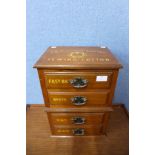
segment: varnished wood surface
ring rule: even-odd
[[[92,113],[94,114],[90,113],[67,113],[69,114],[65,113],[58,113],[60,114],[54,113],[50,113],[51,117],[51,124],[60,125],[73,125],[75,124],[73,120],[73,118],[79,117],[84,119],[84,123],[82,124],[86,125],[93,124],[91,125],[101,124],[102,120],[102,118],[104,114],[100,113]],[[77,123],[77,127],[79,126]]]
[[[113,71],[111,70],[107,71],[103,70],[99,72],[95,71],[96,70],[91,70],[88,72],[82,71],[84,70],[78,71],[68,71],[62,72],[64,71],[58,72],[60,71],[53,71],[53,73],[51,69],[51,71],[46,71],[45,69],[44,74],[45,78],[46,86],[48,89],[53,88],[59,89],[68,88],[74,88],[73,86],[69,81],[79,77],[88,81],[88,83],[86,87],[82,88],[75,88],[76,90],[78,89],[82,91],[83,90],[85,90],[93,88],[97,89],[100,88],[110,88],[111,81],[113,73]],[[107,76],[107,81],[98,81],[96,80],[97,76]]]
[[[104,115],[106,114],[98,113],[48,113],[48,116],[50,124],[52,130],[51,131],[52,135],[67,135],[74,136],[73,131],[74,130],[79,128],[84,130],[84,134],[81,136],[86,135],[102,135],[103,133],[103,122],[105,118]],[[80,117],[84,118],[85,121],[81,124],[76,124],[72,119],[76,117]]]
[[[60,108],[75,107],[80,107],[82,108],[88,106],[88,107],[91,106],[101,106],[108,105],[108,100],[107,102],[109,91],[102,91],[98,92],[94,90],[94,92],[68,92],[70,91],[66,92],[52,92],[54,91],[50,92],[50,91],[48,92],[49,100],[50,105],[59,105]],[[74,104],[71,100],[71,99],[77,96],[80,96],[86,98],[87,100],[84,105],[74,105]]]
[[[75,123],[73,122],[73,118],[80,117],[84,119],[84,123],[82,124],[87,125],[92,125],[101,124],[104,114],[100,113],[50,113],[51,119],[51,123],[55,125],[74,125]],[[77,124],[77,128],[79,125],[80,124]]]
[[[84,135],[80,136],[82,135],[77,135],[80,137],[86,136],[97,135],[101,135],[102,130],[100,129],[102,129],[100,125],[95,125],[97,126],[93,125],[94,126],[90,125],[78,125],[80,126],[74,125],[67,125],[69,126],[65,125],[66,126],[60,125],[56,125],[52,126],[52,130],[51,132],[53,137],[53,135],[56,136],[56,135],[61,136],[77,136],[73,134],[73,130],[82,129],[84,130]]]
[[[100,136],[96,137],[92,136],[88,137],[50,137],[50,130],[47,117],[43,107],[37,106],[31,106],[31,107],[27,109],[27,155],[128,155],[128,119],[124,112],[124,110],[120,107],[115,109],[110,118],[109,123],[107,134],[107,136]]]
[[[108,48],[94,47],[66,47],[61,46],[57,47],[49,47],[47,50],[36,63],[34,66],[34,67],[39,68],[44,68],[69,69],[77,68],[78,69],[92,69],[92,68],[96,69],[100,68],[104,69],[113,68],[121,68],[122,66],[119,62],[112,54]]]
[[[108,81],[104,82],[106,83],[99,83],[98,85],[96,81],[95,83],[96,77],[95,80],[93,80],[94,82],[92,82],[92,86],[94,86],[94,91],[95,89],[98,93],[97,95],[93,94],[91,95],[93,95],[95,99],[98,98],[99,91],[98,91],[99,89],[97,88],[103,88],[99,90],[101,91],[100,92],[104,93],[109,92],[109,93],[106,98],[103,94],[102,96],[106,101],[102,101],[102,107],[101,107],[98,102],[97,105],[93,104],[92,108],[89,108],[87,112],[89,112],[93,109],[95,108],[99,110],[98,113],[101,110],[108,108],[111,109],[110,107],[112,103],[112,99],[116,83],[117,79],[118,71],[118,69],[112,70],[103,70],[100,72],[93,70],[84,72],[83,70],[78,70],[75,72],[73,72],[73,74],[70,72],[65,71],[65,72],[58,70],[56,71],[55,69],[52,73],[52,69],[48,70],[44,69],[38,69],[39,77],[41,85],[45,103],[46,107],[51,107],[51,111],[56,109],[58,113],[59,112],[63,112],[61,111],[62,109],[64,113],[65,112],[75,112],[69,110],[74,110],[70,107],[65,106],[67,107],[60,105],[52,105],[50,104],[49,95],[49,91],[51,91],[53,95],[54,93],[54,89],[47,89],[47,81],[46,77],[45,77],[47,73],[50,74],[48,73],[53,74],[51,73],[58,74],[63,73],[65,77],[65,74],[69,73],[67,77],[70,75],[72,75],[71,76],[75,74],[79,75],[79,73],[83,73],[83,74],[88,76],[89,73],[90,77],[95,77],[99,74],[97,73],[102,73],[103,71],[103,74],[108,72],[109,74]],[[104,120],[102,124],[103,124],[102,130],[102,134],[106,134],[106,130],[107,128],[110,115],[110,113],[106,113],[105,115],[106,115]],[[80,93],[85,90],[91,92],[91,89],[87,89],[87,86],[86,89],[81,89],[75,88]],[[59,92],[63,93],[64,88],[63,90],[62,88],[57,86],[55,89]],[[80,108],[77,107],[77,112],[81,112],[84,110],[84,106]],[[51,130],[51,132],[53,127],[51,123],[50,122],[50,118],[47,114],[50,125]],[[102,89],[106,87],[107,88],[108,88],[107,86],[110,86],[110,89],[104,89]],[[104,108],[103,106],[105,102],[106,102],[105,106],[108,106]],[[68,90],[72,89],[73,88],[69,88]],[[77,91],[73,91],[74,93],[77,92]],[[91,86],[90,84],[90,88],[93,88]],[[98,87],[99,85],[100,87]],[[101,87],[102,85],[103,87]],[[62,77],[63,79],[63,76]]]
[[[111,107],[98,107],[100,106],[91,108],[90,107],[88,108],[89,107],[77,108],[78,107],[74,108],[68,108],[70,107],[66,108],[60,108],[59,106],[55,105],[54,108],[47,108],[49,107],[44,108],[44,111],[48,112],[61,113],[61,112],[68,113],[72,112],[77,113],[81,112],[85,113],[89,113],[87,112],[92,113],[97,112],[99,113],[102,112],[100,113],[105,112],[112,112],[113,110],[113,108]]]
[[[79,113],[74,113],[71,111],[68,113],[56,113],[48,112],[47,114],[50,125],[52,135],[68,135],[73,136],[72,132],[74,128],[75,129],[82,128],[85,130],[85,133],[84,135],[90,136],[88,135],[101,135],[106,134],[106,130],[108,121],[109,112],[99,113],[83,113],[77,112]],[[56,119],[60,118],[60,119],[64,121],[64,119],[70,118],[70,119],[72,118],[68,116],[82,116],[86,118],[86,123],[82,124],[71,124],[70,120],[69,120],[65,123],[62,122],[62,121],[57,124]],[[66,132],[58,132],[56,131],[60,129],[61,131],[61,129],[64,130],[64,128]],[[53,119],[53,117],[55,114],[55,119]],[[64,117],[60,117],[61,114]],[[80,112],[80,109],[79,110]]]
[[[101,124],[102,127],[100,129],[102,134],[105,134],[108,125],[110,114],[113,96],[117,79],[119,68],[123,67],[122,66],[108,48],[102,47],[49,47],[45,53],[41,57],[34,66],[38,69],[39,78],[46,108],[46,111],[58,114],[62,112],[71,113],[77,112],[78,113],[82,112],[92,114],[92,109],[99,113],[105,111],[104,116],[101,123],[97,123],[93,120],[93,126],[98,126]],[[82,96],[83,99],[79,99],[81,103],[86,102],[86,104],[81,106],[73,105],[73,98],[77,97]],[[51,130],[58,131],[54,129],[54,125],[51,121],[51,115],[47,114],[50,125]],[[95,128],[89,128],[90,131]],[[76,99],[76,102],[79,102],[79,100]]]

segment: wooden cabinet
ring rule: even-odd
[[[77,136],[100,135],[105,134],[107,127],[110,114],[112,110],[112,100],[117,80],[119,69],[123,67],[119,62],[113,55],[108,48],[94,47],[49,47],[47,50],[36,63],[34,66],[38,70],[39,78],[41,86],[45,104],[45,110],[47,114],[51,130],[51,134],[55,136]]]

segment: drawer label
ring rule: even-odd
[[[48,79],[48,83],[51,84],[64,84],[68,83],[68,80],[64,79]]]
[[[63,118],[57,118],[56,121],[59,122],[64,122],[68,120],[64,118]]]
[[[52,101],[55,102],[63,102],[68,100],[65,98],[52,98]]]
[[[108,80],[108,76],[96,76],[96,81],[100,82],[101,81],[107,81]]]
[[[70,131],[67,129],[58,129],[57,132],[60,133],[68,133]]]

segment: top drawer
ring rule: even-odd
[[[89,88],[110,88],[111,84],[112,76],[113,72],[112,71],[94,72],[55,72],[45,71],[44,73],[46,85],[46,88],[51,89],[68,88],[82,89]]]

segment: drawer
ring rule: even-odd
[[[51,124],[56,125],[78,125],[76,126],[82,125],[86,125],[101,124],[103,119],[104,114],[102,113],[56,113],[58,114],[54,113],[50,113],[49,115]]]
[[[102,71],[104,72],[44,72],[46,87],[46,88],[50,89],[69,88],[79,89],[94,88],[110,88],[111,84],[112,76],[113,72],[108,72]]]
[[[50,106],[52,106],[56,105],[60,107],[75,107],[92,106],[106,106],[108,104],[108,100],[109,90],[101,90],[103,91],[87,92],[55,92],[49,91],[48,94]]]
[[[96,135],[101,135],[101,126],[96,126],[98,127],[94,126],[83,126],[79,127],[71,126],[63,126],[65,127],[60,126],[57,126],[53,127],[52,131],[52,135],[67,136],[81,136]]]

